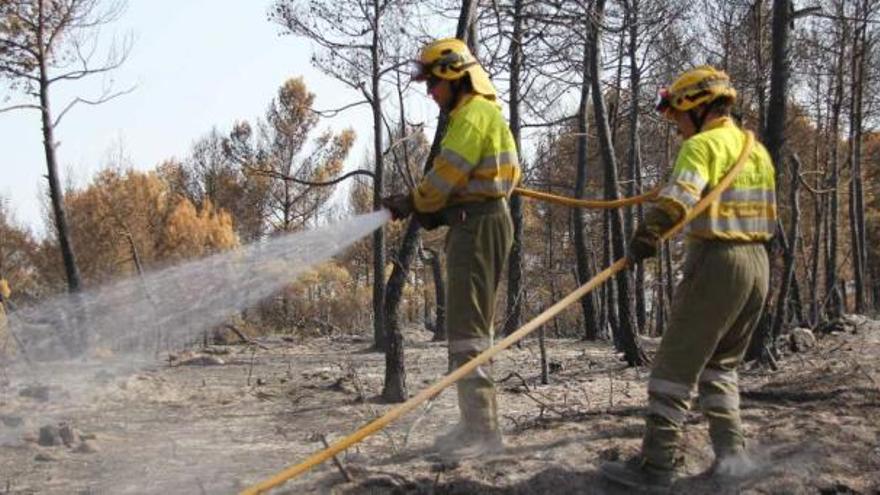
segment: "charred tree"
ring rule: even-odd
[[[641,161],[639,131],[640,121],[639,104],[641,81],[641,70],[638,64],[639,12],[640,0],[630,0],[627,4],[626,12],[627,16],[626,23],[629,27],[627,51],[627,57],[629,61],[629,86],[630,90],[628,167],[629,171],[628,196],[632,197],[641,192]],[[635,267],[635,294],[636,318],[637,330],[646,328],[646,300],[644,283],[645,277],[645,265],[641,263]],[[643,206],[640,204],[635,206],[635,213],[631,207],[627,209],[627,236],[631,236],[634,229],[633,218],[637,219],[640,224],[643,219]]]
[[[513,223],[513,242],[509,256],[508,265],[506,316],[503,333],[508,336],[521,326],[522,320],[522,271],[522,258],[523,254],[522,243],[523,228],[522,199],[519,195],[513,195],[510,200],[510,211]],[[523,5],[523,0],[515,0],[513,6],[513,21],[512,38],[510,42],[510,77],[509,100],[510,129],[515,141],[517,152],[521,154],[521,132],[520,109],[521,99],[520,82],[523,59],[523,24],[524,20]]]
[[[867,2],[859,0],[856,4],[856,17],[858,24],[852,40],[852,63],[851,74],[849,142],[850,149],[851,179],[849,186],[849,220],[852,252],[851,263],[853,268],[855,292],[855,312],[864,313],[866,309],[865,282],[866,259],[864,205],[862,163],[863,115],[864,110],[863,97],[865,82],[866,35],[868,18]]]
[[[401,402],[406,400],[405,367],[402,336],[399,318],[399,309],[406,280],[419,238],[419,226],[414,218],[410,218],[392,272],[385,295],[388,299],[382,307],[387,327],[384,332],[384,346],[386,362],[385,379],[382,396],[387,402]],[[470,36],[477,2],[465,0],[462,4],[457,31],[457,37],[466,41],[474,52],[473,40]],[[446,116],[441,113],[431,150],[424,166],[426,172],[431,168],[434,157],[439,153],[440,143],[446,128]]]
[[[373,210],[377,211],[382,209],[381,201],[384,193],[383,187],[384,183],[383,125],[382,106],[380,91],[381,75],[382,71],[379,44],[380,28],[379,24],[382,17],[380,10],[380,2],[373,2],[372,20],[373,24],[370,52],[370,76],[371,92],[369,100],[373,122],[373,151],[374,169],[373,192]],[[373,310],[374,344],[377,349],[383,349],[387,345],[385,331],[385,240],[384,229],[380,228],[373,233]],[[387,394],[383,390],[383,398]]]
[[[591,82],[590,55],[590,47],[588,43],[584,45],[582,78],[580,92],[580,101],[576,117],[577,123],[577,142],[576,175],[573,196],[577,198],[584,198],[588,175],[588,114]],[[573,232],[573,238],[575,254],[577,284],[583,285],[594,276],[588,258],[588,249],[585,230],[584,213],[580,208],[571,209]],[[600,333],[600,324],[597,319],[596,296],[591,292],[580,299],[581,308],[583,313],[584,335],[585,340],[594,340],[598,338]],[[596,29],[588,21],[586,29],[591,30]]]
[[[826,300],[825,307],[827,314],[830,318],[836,318],[842,315],[844,310],[843,301],[843,294],[840,289],[839,278],[837,269],[839,244],[838,237],[839,228],[840,176],[839,137],[841,116],[844,94],[845,40],[849,37],[846,23],[844,21],[837,49],[834,71],[834,89],[832,93],[829,135],[830,157],[830,174],[828,188],[831,189],[827,222],[827,248],[828,252],[825,264],[825,277]],[[842,3],[836,13],[839,17],[844,15]]]
[[[799,197],[799,176],[801,168],[800,159],[794,154],[790,159],[791,164],[790,169],[791,176],[789,190],[789,196],[791,212],[786,245],[784,251],[784,269],[776,304],[776,311],[773,317],[771,337],[773,339],[780,335],[783,324],[788,320],[789,294],[795,278],[796,262],[796,255],[799,237],[800,210]]]
[[[604,185],[605,197],[610,200],[618,199],[617,181],[618,173],[604,101],[601,88],[599,61],[600,28],[604,15],[605,0],[597,0],[594,6],[594,25],[588,38],[591,73],[592,96],[595,122],[605,175]],[[616,276],[618,302],[617,300],[618,324],[616,330],[621,349],[628,364],[632,366],[640,366],[648,362],[637,342],[635,334],[628,272],[623,271]],[[626,255],[622,219],[619,211],[613,210],[608,213],[611,232],[611,239],[614,258],[619,259]]]
[[[388,402],[401,402],[407,399],[404,347],[399,311],[407,275],[415,255],[419,226],[417,222],[409,221],[400,247],[393,261],[395,267],[389,279],[384,299],[384,312],[388,317],[386,321],[388,326],[385,332],[385,377],[382,395],[383,399]]]
[[[785,143],[785,130],[788,87],[790,75],[789,40],[792,18],[792,8],[791,0],[774,0],[773,5],[772,24],[771,71],[770,94],[765,132],[763,138],[772,161],[776,168],[776,192],[778,198],[782,182],[783,158]],[[788,292],[791,284],[791,278],[783,279],[773,317],[763,318],[752,338],[749,355],[753,359],[760,358],[773,359],[765,353],[771,351],[774,345],[773,335],[777,330],[776,323],[783,324],[786,313]],[[783,248],[786,264],[786,273],[788,273],[787,262],[791,262],[793,271],[795,253],[791,243],[785,242],[781,220],[777,224],[777,234],[768,249],[772,251],[775,246]],[[765,304],[766,309],[772,308],[771,304]]]
[[[429,248],[425,249],[431,256],[423,256],[422,259],[430,266],[435,290],[435,313],[433,325],[433,341],[445,341],[447,336],[446,327],[446,291],[444,273],[440,253],[436,250]]]

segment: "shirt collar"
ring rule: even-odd
[[[473,100],[475,98],[482,95],[475,93],[467,93],[459,98],[458,102],[456,103],[454,107],[450,112],[450,116],[452,116],[463,107]]]
[[[718,117],[704,124],[699,132],[703,132],[723,127],[737,127],[733,121],[730,117],[726,116],[721,116],[723,117]]]

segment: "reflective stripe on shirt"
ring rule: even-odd
[[[416,210],[423,212],[435,212],[448,205],[482,201],[510,195],[521,176],[515,141],[497,103],[480,95],[471,95],[461,102],[450,114],[449,126],[441,144],[441,150],[433,163],[433,168],[419,183],[413,193],[413,199]]]

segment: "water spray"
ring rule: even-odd
[[[75,370],[81,367],[92,368],[96,365],[106,368],[135,370],[147,363],[155,364],[157,355],[192,343],[203,332],[276,293],[312,267],[333,257],[390,220],[387,209],[332,222],[317,228],[262,240],[236,249],[127,278],[76,294],[63,295],[9,312],[9,320],[13,325],[17,351],[12,357],[10,376],[19,381],[33,380],[70,383],[78,382]]]

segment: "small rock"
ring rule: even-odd
[[[618,461],[621,459],[621,455],[620,451],[616,448],[611,448],[603,450],[599,453],[599,458],[605,461]]]
[[[73,451],[77,453],[82,453],[89,454],[98,452],[97,448],[92,442],[88,440],[83,440]]]
[[[849,314],[843,316],[842,319],[847,328],[847,330],[853,333],[858,333],[862,326],[868,323],[870,319],[865,316],[857,314]]]
[[[38,454],[37,454],[34,459],[35,461],[42,462],[53,462],[58,461],[58,458],[50,453],[43,452]]]
[[[49,387],[41,385],[30,385],[32,386],[27,386],[20,390],[19,395],[23,397],[27,397],[43,402],[49,401]]]
[[[6,426],[11,428],[15,428],[19,426],[23,423],[23,418],[19,416],[7,415],[0,415],[0,421]]]
[[[66,423],[59,424],[58,432],[65,446],[70,447],[74,445],[79,443],[81,437],[78,431],[70,425]]]
[[[813,333],[809,329],[803,328],[796,328],[791,331],[790,338],[790,345],[793,352],[803,352],[815,346],[816,342],[816,339]]]
[[[834,334],[843,333],[847,331],[847,326],[842,319],[835,319],[830,321],[824,322],[819,325],[816,330],[823,334]]]
[[[819,493],[822,495],[847,495],[845,494],[857,495],[860,493],[849,486],[841,482],[837,482],[833,485],[820,488]]]
[[[42,446],[59,446],[64,443],[60,433],[59,428],[54,425],[47,425],[40,428],[39,433],[38,444]]]

